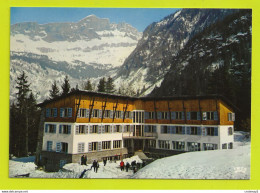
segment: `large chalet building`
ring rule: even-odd
[[[234,140],[233,136],[235,115],[233,109],[232,104],[223,97],[215,95],[207,96],[160,97],[162,98],[144,97],[130,97],[118,95],[77,90],[66,95],[39,104],[45,114],[44,123],[44,131],[41,156],[46,169],[50,171],[59,169],[66,163],[74,162],[79,163],[82,155],[87,155],[89,163],[94,159],[102,161],[104,158],[109,160],[120,159],[130,156],[136,151],[141,150],[148,153],[152,156],[157,155],[172,155],[183,152],[194,151],[201,151],[221,149],[232,149]]]

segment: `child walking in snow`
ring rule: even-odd
[[[124,170],[124,164],[123,159],[120,163],[121,172],[122,171]]]

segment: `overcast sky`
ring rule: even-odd
[[[89,15],[93,14],[100,18],[109,18],[110,22],[118,23],[121,22],[125,22],[130,24],[134,27],[138,29],[139,31],[143,31],[147,26],[153,22],[157,22],[164,18],[164,17],[177,11],[179,9],[167,8],[34,8],[16,7],[12,7],[11,10],[11,24],[23,22],[37,22],[40,24],[58,22],[76,22]]]

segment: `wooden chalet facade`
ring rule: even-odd
[[[154,155],[172,155],[183,152],[192,151],[202,151],[220,149],[233,149],[233,136],[235,115],[233,109],[228,101],[224,98],[220,96],[203,96],[163,97],[159,98],[145,97],[127,97],[125,96],[77,90],[59,98],[43,102],[39,106],[45,111],[44,132],[41,157],[47,170],[54,171],[61,167],[66,163],[75,162],[80,164],[80,158],[83,154],[87,155],[89,164],[93,159],[100,160],[105,158],[109,160],[127,157],[136,151],[141,150]]]

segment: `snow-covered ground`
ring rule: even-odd
[[[64,169],[57,172],[49,173],[35,169],[36,167],[34,163],[34,157],[20,158],[13,159],[9,161],[9,177],[20,177],[18,175],[30,173],[30,178],[78,178],[84,170],[87,170],[82,178],[129,178],[133,179],[137,178],[146,179],[144,178],[159,179],[250,179],[250,152],[251,144],[249,139],[245,137],[247,133],[241,132],[235,132],[234,139],[235,140],[234,149],[228,150],[223,150],[207,151],[186,153],[174,156],[159,159],[144,167],[134,174],[132,170],[127,171],[121,171],[119,167],[119,161],[115,163],[108,162],[105,167],[101,162],[97,173],[90,169],[91,165],[83,166],[76,163],[65,164]],[[134,159],[138,163],[142,163],[142,160],[137,156],[128,158],[123,161],[131,163]]]

